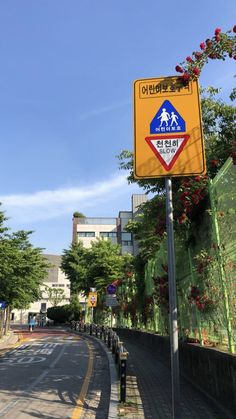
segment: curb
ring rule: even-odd
[[[0,350],[10,349],[12,347],[20,340],[19,336],[12,331],[11,332],[0,340]]]
[[[118,384],[118,380],[116,367],[111,353],[103,342],[99,339],[94,336],[88,335],[81,332],[73,331],[76,334],[82,337],[92,340],[94,340],[99,343],[99,344],[106,354],[108,359],[110,374],[110,381],[111,385],[110,400],[109,406],[108,419],[118,419],[118,407],[119,403]]]

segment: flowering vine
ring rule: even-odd
[[[184,224],[190,220],[194,214],[193,214],[200,202],[204,200],[208,192],[208,176],[197,176],[193,178],[185,178],[181,183],[180,187],[178,191],[178,196],[176,208],[174,216],[175,220],[177,220],[178,224]]]
[[[220,295],[220,291],[219,287],[215,282],[215,265],[216,259],[210,254],[205,250],[201,250],[199,254],[195,258],[195,270],[197,279],[196,284],[191,287],[190,292],[188,296],[188,300],[191,305],[196,305],[196,308],[201,312],[207,314],[213,313],[219,305]]]
[[[198,79],[204,66],[210,59],[214,60],[215,59],[225,60],[227,56],[236,60],[236,24],[232,29],[224,33],[222,32],[220,28],[216,28],[214,35],[211,39],[206,39],[206,41],[200,43],[200,51],[194,51],[191,56],[186,57],[186,60],[175,67],[176,71],[182,74],[180,77],[183,83],[187,83],[190,80],[194,80]]]

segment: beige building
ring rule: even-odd
[[[147,201],[147,196],[143,194],[133,194],[131,201],[131,211],[120,211],[118,217],[114,218],[110,218],[98,217],[94,218],[90,217],[81,218],[77,217],[75,212],[73,219],[73,229],[72,238],[73,244],[80,240],[81,240],[85,248],[91,247],[91,243],[100,238],[109,239],[115,244],[119,244],[121,247],[121,253],[137,254],[138,248],[137,243],[133,238],[131,233],[124,230],[129,220],[133,219],[138,215],[140,203],[141,204]]]
[[[49,261],[52,267],[48,269],[48,275],[43,282],[43,284],[41,287],[42,297],[39,301],[32,303],[28,309],[20,310],[13,310],[11,314],[11,319],[14,324],[24,324],[28,323],[28,319],[30,315],[35,315],[39,322],[42,318],[45,322],[46,317],[46,313],[47,309],[53,306],[53,302],[49,294],[48,289],[55,290],[59,289],[63,290],[64,294],[64,299],[57,305],[69,304],[70,300],[70,282],[60,268],[61,257],[56,255],[44,254],[45,258]]]

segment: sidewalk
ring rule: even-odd
[[[125,407],[125,418],[133,418],[142,417],[142,409],[145,419],[172,419],[171,392],[171,377],[170,370],[158,360],[158,357],[150,350],[140,344],[136,344],[130,340],[122,337],[125,346],[129,353],[127,365],[127,387],[132,387],[132,382],[137,384],[133,387],[131,396],[140,395],[139,401],[140,411],[139,415],[132,413],[132,409],[129,413]],[[233,419],[233,415],[226,411],[214,401],[195,388],[192,384],[181,377],[180,383],[182,419]],[[129,389],[127,388],[127,402],[133,399],[128,395]]]
[[[10,330],[10,331],[7,335],[3,336],[0,340],[0,352],[1,352],[8,349],[12,348],[19,340],[19,335],[12,330]]]

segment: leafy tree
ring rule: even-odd
[[[69,321],[70,315],[69,305],[62,305],[64,306],[52,307],[47,309],[47,317],[52,320],[56,323],[65,323]]]
[[[82,242],[80,241],[77,243],[73,243],[69,248],[64,250],[62,255],[61,268],[66,275],[69,279],[71,284],[71,291],[72,295],[77,295],[81,291],[83,291],[89,287],[87,280],[87,260],[86,258],[88,250],[84,248]]]
[[[139,246],[139,252],[144,261],[146,261],[155,254],[159,247],[162,238],[165,232],[166,223],[165,216],[165,199],[162,194],[161,196],[158,195],[152,199],[141,205],[142,211],[138,217],[134,220],[131,220],[127,223],[126,230],[133,233],[135,238],[138,242]]]
[[[73,216],[76,218],[86,218],[84,214],[78,211],[77,211],[73,213]]]
[[[236,110],[234,106],[224,103],[221,99],[217,99],[217,96],[220,90],[210,87],[206,89],[202,89],[202,100],[201,100],[203,120],[203,128],[205,141],[205,145],[207,164],[207,174],[212,178],[223,165],[227,159],[231,154],[232,147],[236,137]]]
[[[90,249],[85,249],[80,241],[78,244],[72,244],[68,250],[64,250],[62,258],[61,268],[70,280],[74,295],[81,291],[88,294],[91,287],[97,288],[98,293],[104,294],[106,286],[118,279],[124,277],[124,273],[133,270],[133,257],[130,255],[121,255],[120,250],[120,246],[114,244],[109,240],[98,240],[92,243]]]
[[[47,269],[49,266],[48,262],[41,253],[42,249],[33,247],[29,240],[31,232],[20,231],[11,234],[7,233],[2,234],[0,241],[0,299],[6,301],[8,305],[7,314],[7,320],[9,324],[10,312],[12,308],[20,309],[28,307],[31,303],[40,299],[41,294],[40,287],[47,273]]]
[[[89,285],[89,287],[95,287],[99,293],[104,292],[107,285],[122,276],[123,269],[123,259],[120,253],[120,246],[112,243],[110,240],[97,240],[96,242],[92,242],[92,245],[88,252],[87,257],[87,282]]]
[[[61,288],[53,288],[46,286],[45,285],[45,290],[48,296],[48,298],[51,304],[56,307],[57,306],[65,299],[65,293],[63,289]]]

